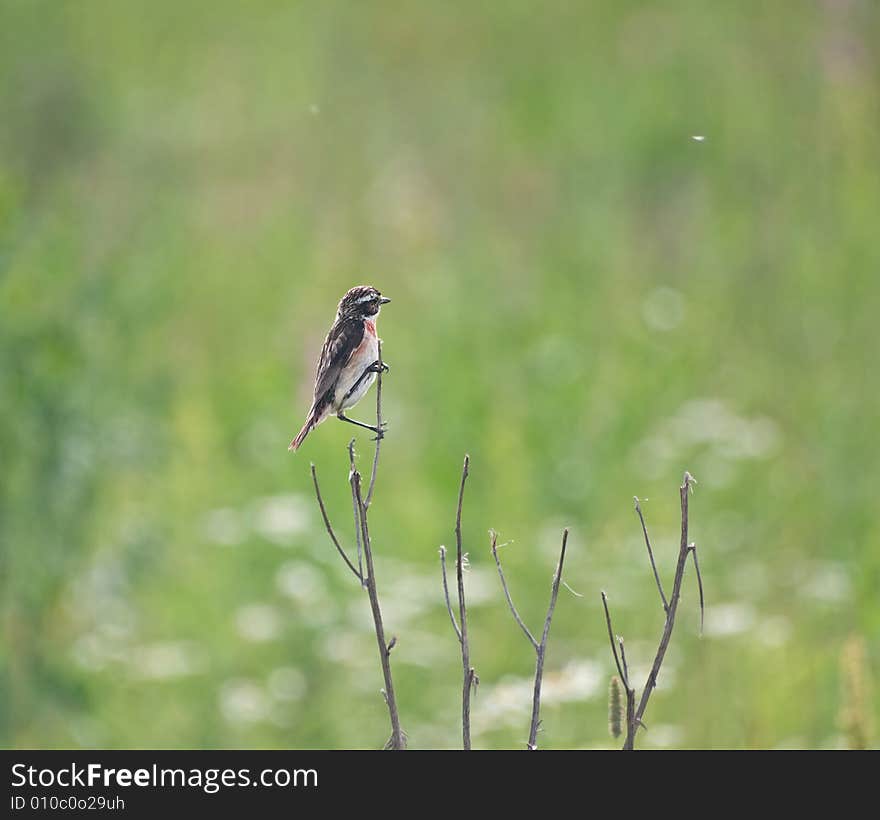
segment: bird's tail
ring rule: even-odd
[[[288,450],[291,451],[297,451],[309,433],[317,424],[318,419],[316,414],[313,410],[309,415],[305,423],[300,431],[290,444]]]

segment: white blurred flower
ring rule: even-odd
[[[309,524],[309,516],[308,509],[302,497],[294,494],[283,494],[258,499],[253,505],[253,529],[267,539],[281,546],[287,546],[291,544],[295,536],[307,531]]]
[[[269,701],[263,689],[254,681],[241,679],[229,681],[222,686],[219,695],[219,708],[224,719],[231,724],[240,725],[246,725],[264,721],[269,715]]]
[[[647,294],[642,304],[642,317],[646,325],[653,330],[664,332],[671,331],[680,325],[685,315],[685,305],[684,298],[680,292],[668,287],[658,287]]]
[[[201,654],[195,645],[185,642],[160,642],[151,644],[133,647],[128,653],[130,670],[133,677],[144,679],[163,680],[182,677],[196,673],[202,667]]]
[[[801,586],[802,593],[816,600],[830,602],[840,602],[849,596],[851,589],[850,579],[846,569],[843,565],[829,562],[818,566],[813,572],[811,577]]]
[[[542,689],[542,701],[546,703],[585,701],[591,699],[597,695],[604,684],[603,670],[601,665],[590,659],[571,660],[567,665],[557,672],[551,673],[545,673]]]
[[[274,699],[282,701],[300,700],[307,691],[307,682],[305,676],[298,668],[289,666],[275,668],[269,675],[267,685],[269,693]]]
[[[707,608],[705,615],[704,630],[704,635],[708,637],[726,637],[741,634],[752,629],[757,621],[755,609],[750,604],[737,602],[714,604]]]
[[[208,541],[225,546],[232,546],[240,543],[245,539],[246,533],[240,514],[236,510],[229,508],[218,508],[207,513],[204,517],[202,527],[205,537]]]
[[[772,648],[776,648],[785,644],[789,638],[791,633],[791,625],[787,618],[780,616],[775,616],[764,619],[760,624],[757,633],[758,638],[764,645]]]
[[[699,475],[709,487],[721,487],[732,479],[735,467],[742,460],[770,458],[780,445],[781,433],[776,422],[765,416],[746,417],[735,413],[723,400],[715,398],[696,398],[683,403],[673,415],[663,420],[633,448],[632,456],[639,470],[651,477],[657,477],[668,472],[684,453],[696,448],[704,448]]]
[[[276,575],[276,585],[280,592],[305,608],[318,607],[329,603],[329,597],[323,575],[312,564],[302,561],[288,561],[281,566]]]
[[[683,739],[684,733],[681,727],[668,724],[652,724],[649,731],[640,733],[640,741],[647,745],[662,748],[666,748],[677,747],[681,745]]]
[[[266,604],[253,604],[242,607],[238,610],[235,617],[236,630],[246,640],[256,642],[263,642],[270,641],[278,637],[281,631],[281,618],[276,608]]]
[[[481,687],[478,706],[472,716],[476,732],[483,732],[501,726],[521,725],[530,712],[534,681],[532,677],[506,677],[493,686]],[[566,666],[557,671],[545,671],[542,687],[542,703],[549,704],[589,700],[604,692],[605,678],[602,665],[590,659],[571,660]]]

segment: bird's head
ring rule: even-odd
[[[341,317],[362,317],[367,318],[376,316],[380,312],[381,306],[390,302],[389,298],[382,296],[378,290],[371,286],[357,286],[349,290],[340,301],[337,314]]]

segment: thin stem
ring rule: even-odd
[[[464,562],[462,547],[461,518],[465,485],[469,470],[469,456],[465,454],[460,484],[456,517],[455,532],[457,552],[456,568],[459,606],[460,641],[463,671],[462,706],[462,727],[463,747],[466,751],[471,749],[470,726],[470,698],[475,671],[470,667],[469,645],[467,627],[467,613],[463,578]]]
[[[382,373],[383,369],[382,354],[382,343],[379,339],[378,348],[377,360],[379,367],[377,377],[376,402],[376,415],[377,419],[376,426],[379,431],[376,435],[374,457],[372,465],[370,481],[367,494],[364,503],[364,509],[368,509],[372,502],[378,467],[381,443],[383,438],[382,425],[381,397],[382,395]]]
[[[516,622],[520,627],[536,651],[538,650],[539,644],[521,618],[518,613],[512,600],[497,552],[497,533],[490,530],[491,550],[494,557],[505,595],[510,609]]]
[[[551,598],[545,622],[541,644],[546,646],[547,640],[549,636],[552,618],[555,610],[563,569],[563,565],[565,557],[569,531],[567,527],[563,532],[560,556],[554,576],[551,591]]]
[[[628,687],[625,689],[626,695],[626,721],[627,731],[625,739],[624,748],[633,749],[634,743],[637,726],[635,715],[635,690]]]
[[[449,596],[449,585],[446,579],[446,547],[441,545],[440,550],[440,576],[443,580],[443,597],[446,601],[446,610],[449,614],[449,620],[452,621],[452,627],[455,631],[455,637],[458,638],[458,642],[461,643],[461,631],[458,627],[458,621],[455,620],[455,614],[452,610],[452,602]]]
[[[311,472],[319,506],[325,526],[336,549],[346,564],[362,584],[363,582],[363,576],[349,559],[339,542],[334,532],[328,516],[320,490],[316,473],[315,465],[311,463]]]
[[[331,526],[320,491],[314,465],[312,465],[312,475],[317,498],[324,522],[331,539],[340,555],[368,593],[385,685],[382,693],[388,708],[392,731],[385,748],[405,749],[405,736],[401,728],[391,672],[390,654],[398,639],[394,636],[390,642],[386,642],[375,577],[368,520],[368,508],[372,498],[378,465],[380,444],[382,436],[381,411],[381,346],[379,357],[379,389],[377,393],[377,437],[370,483],[366,502],[362,494],[361,473],[356,469],[354,448],[355,438],[350,441],[348,448],[350,466],[349,481],[351,488],[353,513],[357,546],[358,568],[355,567],[342,548]],[[364,559],[366,563],[366,574],[364,570]]]
[[[566,527],[563,534],[560,556],[552,584],[550,601],[546,617],[541,641],[536,650],[536,668],[533,695],[532,713],[528,746],[530,750],[537,750],[537,736],[540,726],[540,702],[545,654],[552,620],[558,596],[566,550],[569,531]]]
[[[462,636],[452,608],[447,579],[446,562],[446,547],[441,545],[439,551],[441,563],[442,578],[444,595],[448,613],[458,640],[461,642]]]
[[[355,438],[352,438],[348,445],[348,449],[350,464],[349,480],[351,491],[354,526],[356,539],[356,551],[358,564],[358,568],[362,586],[365,586],[365,580],[363,572],[363,560],[362,551],[360,519],[353,478],[355,471],[355,456],[354,452]]]
[[[624,673],[628,681],[628,666],[625,653],[625,646],[623,638],[621,636],[617,636],[617,640],[620,650],[620,655]]]
[[[626,718],[627,734],[625,739],[625,743],[634,743],[636,728],[634,712],[635,706],[635,690],[627,683],[625,684],[626,700]],[[617,640],[619,645],[621,661],[623,666],[623,670],[628,680],[628,666],[625,653],[625,646],[623,638],[618,635]]]
[[[688,504],[690,491],[696,480],[686,471],[680,490],[681,520],[681,534],[679,554],[673,583],[671,599],[667,602],[663,591],[638,498],[635,498],[635,507],[641,523],[653,572],[666,614],[664,627],[653,663],[636,709],[635,707],[635,691],[629,683],[624,641],[619,637],[615,640],[606,593],[601,592],[609,639],[616,667],[627,694],[627,732],[623,750],[630,750],[634,748],[635,735],[638,727],[646,727],[642,719],[658,677],[672,634],[688,555],[692,552],[700,590],[701,632],[704,606],[702,583],[698,566],[695,545],[688,543]]]
[[[658,675],[672,635],[677,608],[679,601],[686,562],[689,553],[688,534],[688,504],[690,489],[695,479],[686,471],[680,489],[681,523],[681,531],[680,548],[669,606],[663,631],[654,660],[634,716],[635,723],[640,724],[657,681]],[[632,744],[626,744],[623,749],[633,749]]]
[[[626,695],[626,732],[624,748],[631,747],[634,742],[636,727],[634,711],[635,693],[629,681],[624,642],[622,638],[614,635],[606,593],[602,590],[601,594],[610,643],[620,679]]]
[[[644,517],[640,505],[638,497],[634,497],[635,509],[639,517],[651,565],[662,603],[665,612],[668,612],[668,603],[663,590],[662,583],[656,565]]]
[[[519,615],[513,603],[498,555],[497,533],[490,531],[491,547],[507,602],[515,620],[531,643],[536,654],[536,661],[529,737],[527,746],[529,750],[537,750],[537,734],[540,728],[540,703],[544,664],[546,649],[561,582],[569,532],[567,527],[563,533],[560,555],[554,575],[551,590],[551,595],[540,643],[534,637]]]
[[[613,630],[606,592],[603,590],[601,593],[610,644],[619,676],[625,688],[629,689],[628,675],[625,672],[620,660]]]
[[[404,749],[405,741],[400,724],[390,665],[390,649],[385,640],[385,635],[375,578],[367,513],[362,497],[360,472],[354,470],[352,479],[359,511],[363,548],[367,572],[366,583],[373,619],[385,685],[384,694],[392,727],[392,733],[388,745],[395,750]]]
[[[700,606],[700,634],[702,637],[704,622],[704,598],[703,585],[697,557],[697,550],[695,544],[691,544],[689,548],[691,553],[696,573],[698,583]]]
[[[354,526],[356,539],[356,550],[359,572],[362,586],[365,586],[366,581],[363,570],[363,562],[361,536],[361,530],[359,509],[354,486],[355,460],[355,455],[354,448],[356,439],[352,438],[347,447],[349,455],[350,465],[349,480],[351,491]]]

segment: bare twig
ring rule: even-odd
[[[326,528],[335,547],[344,561],[361,583],[363,583],[363,578],[362,573],[352,563],[341,546],[334,532],[328,517],[324,503],[321,494],[317,478],[315,465],[311,463],[311,472],[319,506]]]
[[[366,581],[363,571],[363,561],[361,537],[360,515],[354,486],[355,460],[355,456],[354,447],[356,439],[352,438],[348,445],[348,449],[350,465],[349,480],[351,492],[354,526],[356,541],[356,550],[359,572],[362,586],[366,587]]]
[[[459,607],[459,621],[455,618],[448,587],[446,564],[446,550],[444,546],[440,547],[441,570],[444,595],[448,613],[460,645],[463,671],[462,694],[462,731],[463,749],[471,750],[470,725],[470,694],[479,682],[474,668],[470,666],[470,653],[467,628],[467,614],[463,575],[465,558],[462,549],[461,518],[465,485],[469,470],[469,456],[465,455],[459,491],[455,525],[457,590]]]
[[[339,543],[328,518],[318,484],[314,465],[312,465],[312,474],[319,506],[328,532],[336,548],[349,568],[367,590],[379,653],[384,682],[384,687],[381,691],[389,712],[391,735],[384,748],[399,750],[405,748],[405,735],[401,729],[390,664],[390,655],[398,640],[394,635],[390,642],[386,642],[375,576],[368,516],[368,509],[371,502],[378,464],[380,444],[382,437],[381,402],[381,351],[380,347],[377,398],[377,438],[368,493],[365,500],[362,491],[362,477],[355,464],[354,439],[348,445],[350,468],[349,478],[358,555],[358,569],[349,559]]]
[[[638,497],[634,497],[635,509],[638,515],[642,528],[652,569],[658,589],[663,607],[665,612],[668,612],[668,605],[656,565],[646,525]]]
[[[614,635],[606,593],[602,590],[601,594],[610,644],[620,680],[624,688],[626,699],[625,723],[626,727],[625,745],[633,742],[636,729],[634,714],[635,692],[630,683],[623,639]]]
[[[625,646],[623,638],[621,636],[617,636],[617,640],[619,645],[620,651],[621,661],[623,666],[623,670],[627,680],[629,680],[628,666],[625,653]]]
[[[392,732],[389,744],[391,749],[399,750],[405,748],[405,740],[400,725],[390,665],[390,649],[384,638],[384,629],[376,584],[367,514],[363,501],[361,490],[361,477],[359,472],[355,469],[353,480],[360,516],[362,541],[367,574],[366,585],[371,607],[385,685],[384,692],[392,727]]]
[[[500,560],[498,556],[497,534],[494,530],[490,532],[491,550],[496,563],[504,592],[510,609],[516,622],[520,627],[536,651],[538,650],[539,644],[521,618],[518,613],[512,600],[506,580],[502,570]]]
[[[604,590],[601,593],[610,643],[613,655],[620,679],[626,688],[629,688],[628,677],[624,671],[619,657],[616,640],[613,631],[610,614],[607,601],[607,596]]]
[[[448,613],[458,640],[461,642],[462,638],[461,632],[454,614],[449,593],[446,566],[446,547],[441,545],[439,551],[441,563],[441,568],[444,596]]]
[[[377,421],[376,426],[379,431],[376,435],[374,457],[371,470],[371,476],[367,494],[364,503],[364,508],[368,509],[372,502],[378,467],[381,443],[384,436],[381,409],[382,383],[382,377],[384,366],[382,359],[382,342],[378,339],[378,356],[377,360],[378,366],[376,396],[376,411]]]
[[[459,608],[459,638],[460,642],[463,672],[462,695],[462,729],[463,749],[471,750],[470,725],[470,698],[476,675],[475,669],[470,666],[470,653],[467,626],[467,614],[463,576],[465,559],[462,548],[461,518],[464,493],[466,480],[469,472],[469,456],[465,455],[462,471],[456,515],[455,532],[457,552],[456,568]]]
[[[575,590],[567,583],[563,581],[562,586],[566,589],[573,595],[578,598],[582,598],[585,596]]]
[[[643,717],[658,677],[672,634],[688,555],[692,552],[700,590],[701,624],[703,613],[703,598],[702,583],[696,558],[696,547],[688,542],[688,498],[695,479],[686,471],[680,488],[681,528],[680,546],[671,596],[667,603],[663,593],[647,534],[647,529],[636,498],[636,507],[642,525],[655,578],[666,612],[664,627],[651,669],[636,708],[632,709],[630,699],[635,693],[629,684],[623,642],[619,639],[620,657],[615,643],[605,592],[602,597],[612,650],[616,665],[627,692],[627,734],[623,749],[631,751],[634,747],[635,734],[638,727],[644,727]]]
[[[540,703],[544,663],[549,634],[561,582],[569,530],[566,528],[563,533],[560,557],[554,575],[551,590],[551,595],[540,643],[539,644],[520,617],[512,601],[497,551],[497,533],[490,531],[491,547],[507,601],[515,620],[531,643],[536,653],[536,665],[533,692],[531,721],[527,749],[537,750],[537,736],[540,726]]]
[[[696,545],[692,543],[689,547],[692,556],[698,583],[700,606],[700,634],[702,637],[704,624],[704,598],[703,585],[697,557],[697,552]]]
[[[641,722],[635,715],[635,689],[628,687],[626,690],[626,713],[625,718],[627,727],[627,731],[625,739],[624,748],[633,749],[636,731]]]
[[[667,650],[674,626],[675,617],[680,596],[685,566],[689,550],[688,539],[688,500],[694,478],[686,471],[680,489],[681,523],[681,532],[680,547],[669,607],[665,624],[656,655],[636,711],[635,720],[640,721],[643,716],[652,692],[656,685],[658,675]]]

